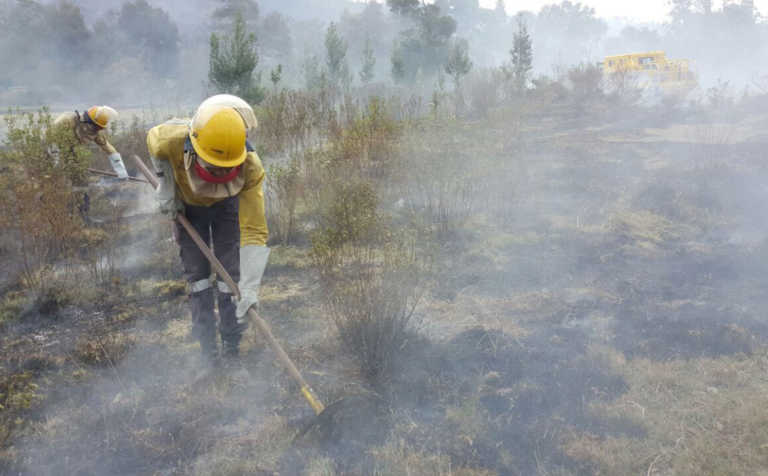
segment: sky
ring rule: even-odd
[[[631,0],[571,0],[575,3],[578,2],[596,9],[597,16],[605,18],[618,17],[626,17],[641,22],[660,22],[665,21],[670,8],[667,0],[645,0],[641,1]],[[505,0],[507,13],[511,15],[520,10],[526,10],[534,12],[538,12],[543,5],[561,2],[558,0]],[[768,13],[768,0],[754,0],[754,4],[758,11],[764,14]],[[480,0],[480,5],[487,8],[493,8],[497,0]],[[714,9],[721,9],[722,1],[713,0]]]

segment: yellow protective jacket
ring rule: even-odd
[[[89,142],[93,142],[99,146],[103,151],[109,155],[116,153],[117,151],[114,147],[108,140],[106,130],[102,129],[94,134],[88,134],[78,126],[79,120],[76,112],[70,112],[59,115],[53,122],[54,127],[70,130],[74,136],[82,144]]]
[[[219,185],[216,190],[210,189],[205,193],[195,192],[196,188],[191,182],[194,178],[191,174],[189,155],[192,149],[188,136],[188,128],[189,120],[174,119],[150,129],[147,138],[147,144],[150,156],[155,160],[169,160],[174,176],[177,196],[186,204],[194,206],[209,206],[230,196],[239,196],[239,218],[241,237],[241,246],[252,245],[265,246],[268,238],[268,232],[265,214],[263,187],[265,172],[262,164],[256,153],[250,149],[238,175],[232,182],[236,184],[234,189],[229,184]]]

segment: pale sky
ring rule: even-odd
[[[670,8],[667,0],[644,0],[640,1],[618,0],[570,0],[574,3],[579,3],[595,8],[597,16],[605,18],[616,17],[626,17],[641,22],[658,22],[665,21]],[[505,0],[506,9],[508,14],[512,15],[521,10],[526,10],[537,13],[543,5],[557,3],[561,0]],[[755,7],[763,14],[768,13],[768,0],[754,0]],[[479,0],[482,7],[493,8],[496,4],[496,0]],[[714,9],[722,8],[722,0],[713,0]]]

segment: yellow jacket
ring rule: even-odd
[[[70,130],[74,136],[81,144],[85,144],[90,141],[96,143],[103,151],[109,155],[116,153],[117,151],[114,147],[108,140],[106,130],[102,129],[94,134],[89,133],[78,126],[78,118],[75,112],[70,112],[59,115],[54,121],[54,127]]]
[[[194,206],[209,206],[231,196],[239,196],[239,217],[241,237],[241,246],[252,245],[265,246],[268,238],[268,231],[266,222],[263,189],[265,171],[257,154],[250,149],[238,175],[230,184],[212,185],[195,183],[194,171],[189,156],[192,148],[188,138],[188,128],[189,120],[174,119],[150,129],[147,138],[147,144],[150,156],[155,160],[165,160],[170,162],[176,186],[177,196],[186,204]]]

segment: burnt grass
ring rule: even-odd
[[[450,305],[466,295],[481,301],[511,299],[516,294],[545,290],[555,303],[525,312],[512,310],[501,317],[517,322],[525,332],[519,336],[482,324],[438,340],[415,333],[398,352],[391,372],[375,381],[359,382],[368,391],[329,402],[326,411],[316,419],[267,352],[247,356],[262,380],[290,389],[291,400],[272,386],[266,390],[254,383],[221,398],[193,376],[198,361],[156,343],[141,343],[114,367],[73,362],[72,352],[81,336],[116,332],[159,332],[181,316],[182,296],[167,296],[166,305],[142,298],[131,303],[104,302],[101,306],[70,306],[45,314],[34,308],[0,338],[4,350],[0,364],[3,377],[28,371],[46,394],[44,404],[13,414],[35,423],[81,411],[73,435],[49,441],[47,435],[20,430],[0,448],[16,447],[20,453],[13,462],[0,458],[0,475],[33,472],[44,474],[193,474],[192,462],[216,450],[216,441],[245,431],[266,412],[283,417],[296,438],[265,474],[301,474],[318,455],[330,457],[338,474],[376,474],[380,465],[371,451],[395,437],[417,452],[447,455],[454,468],[483,468],[505,475],[552,474],[594,474],[590,466],[571,460],[561,448],[563,435],[572,432],[644,438],[644,429],[630,422],[590,412],[591,402],[610,401],[628,390],[626,380],[591,355],[593,345],[606,345],[624,356],[664,361],[749,353],[766,344],[768,325],[764,318],[768,297],[764,292],[768,265],[768,230],[760,210],[768,195],[756,153],[764,144],[696,146],[670,142],[603,142],[596,134],[575,130],[556,140],[523,138],[521,148],[528,172],[506,217],[490,216],[488,224],[454,230],[442,247],[432,299]],[[301,328],[289,318],[297,309],[316,309],[317,291],[307,270],[284,265],[268,269],[265,281],[281,278],[307,286],[308,295],[294,294],[265,306],[280,340],[301,340]],[[322,381],[337,369],[309,357],[297,363],[323,397],[340,392]],[[660,217],[669,229],[636,231],[626,211]],[[139,266],[125,271],[126,280],[168,273]],[[124,405],[115,395],[127,394],[126,385],[142,392],[139,405]],[[597,292],[566,300],[564,290],[574,287],[600,291],[612,298],[599,298]],[[535,238],[487,244],[494,233]],[[95,376],[85,381],[62,377],[83,367]],[[608,329],[594,325],[594,315],[608,316]],[[181,390],[199,399],[179,404]],[[663,168],[647,167],[649,158],[667,163]],[[311,354],[312,342],[293,347]],[[116,318],[132,305],[132,318]],[[703,164],[694,153],[712,158]],[[566,217],[564,225],[551,217]]]

